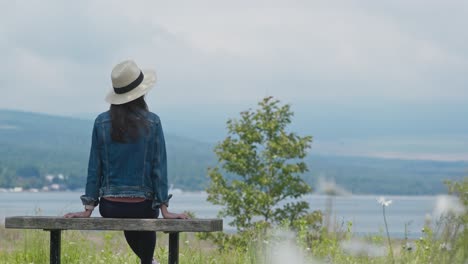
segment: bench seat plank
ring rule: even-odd
[[[205,232],[222,231],[223,227],[222,219],[141,219],[119,218],[104,218],[100,217],[80,218],[71,218],[42,216],[23,216],[19,217],[5,217],[5,228],[30,229],[61,230],[118,230],[141,231],[183,232]]]

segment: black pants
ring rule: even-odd
[[[158,218],[159,212],[152,209],[152,201],[146,200],[142,202],[132,203],[110,201],[105,199],[100,199],[99,211],[102,217],[107,218]],[[140,259],[142,264],[151,264],[152,262],[156,241],[156,233],[152,231],[123,231],[128,244],[135,253]]]

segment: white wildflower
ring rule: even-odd
[[[382,196],[378,198],[377,201],[379,204],[386,207],[390,205],[391,203],[392,205],[392,200],[385,200],[385,197],[382,197]]]
[[[431,223],[433,222],[432,215],[428,213],[425,214],[424,222],[424,226],[429,227],[433,225]]]
[[[270,242],[267,246],[268,249],[265,258],[266,262],[264,263],[275,264],[293,263],[296,264],[317,264],[322,262],[313,259],[309,259],[306,255],[297,244],[295,240],[295,236],[294,232],[281,230],[278,230],[274,235],[275,239]]]
[[[448,243],[444,243],[446,242],[442,243],[441,243],[439,247],[440,250],[444,250],[449,251],[451,250],[451,245]]]
[[[450,215],[459,216],[463,214],[465,209],[464,207],[456,197],[447,195],[439,195],[436,199],[436,204],[434,209],[433,216],[435,220],[439,220],[440,218],[445,217]]]
[[[324,194],[332,196],[347,196],[351,194],[351,193],[342,187],[336,184],[337,183],[333,180],[329,180],[325,179],[321,176],[318,181],[318,185],[317,190],[318,193]]]
[[[408,251],[412,251],[413,247],[413,246],[410,242],[406,242],[404,246],[402,247]]]

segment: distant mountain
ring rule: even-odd
[[[67,186],[74,188],[79,188],[84,186],[90,146],[91,133],[94,120],[54,116],[34,113],[5,110],[0,110],[0,187],[12,187],[29,180],[30,176],[38,175],[43,178],[48,174],[54,175],[63,174],[67,177]],[[206,182],[205,174],[208,164],[214,164],[215,160],[211,145],[182,137],[165,133],[168,154],[170,178],[177,188],[190,189],[202,189]],[[36,174],[20,175],[26,171],[37,171]],[[32,187],[41,187],[42,180]]]
[[[26,188],[41,188],[45,185],[54,184],[63,188],[84,188],[93,120],[89,119],[82,119],[8,110],[0,110],[0,188],[8,188],[18,186]],[[331,155],[317,155],[312,152],[306,160],[309,166],[310,173],[304,175],[304,179],[311,185],[316,186],[318,177],[332,178],[341,186],[355,193],[412,194],[426,194],[443,193],[446,189],[442,183],[443,179],[459,179],[468,174],[468,162],[453,162],[386,159],[359,157],[343,157]],[[216,165],[216,158],[213,152],[214,144],[206,143],[184,137],[174,135],[166,130],[166,139],[170,182],[177,188],[185,190],[202,190],[207,186],[208,180],[206,173],[207,168]]]

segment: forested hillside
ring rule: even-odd
[[[75,189],[84,187],[92,124],[92,120],[87,120],[5,110],[0,110],[0,188],[20,187],[41,189],[54,183],[56,189]],[[468,162],[450,162],[395,160],[359,157],[321,156],[312,152],[306,159],[310,170],[303,178],[315,187],[318,177],[332,178],[340,185],[354,193],[415,194],[426,194],[443,193],[446,189],[442,182],[445,179],[458,179],[468,174]],[[213,149],[214,144],[209,144],[186,138],[172,135],[170,130],[166,132],[170,181],[175,187],[185,190],[203,190],[207,185],[206,168],[215,165],[216,161]]]

